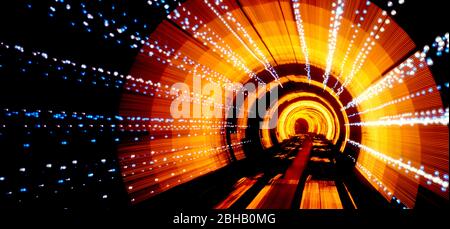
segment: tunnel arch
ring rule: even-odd
[[[346,141],[350,138],[357,139],[361,139],[361,130],[358,126],[353,127],[353,132],[350,131],[349,126],[345,125],[348,121],[346,110],[344,110],[341,100],[343,97],[347,101],[351,100],[350,93],[345,89],[339,98],[328,88],[324,89],[319,77],[324,71],[314,66],[310,66],[312,74],[311,80],[308,80],[306,76],[300,73],[304,73],[305,64],[288,64],[275,67],[281,76],[278,83],[271,82],[270,86],[265,90],[269,91],[276,86],[279,98],[277,103],[271,105],[271,109],[267,111],[264,118],[252,118],[246,117],[239,119],[229,119],[229,121],[246,127],[245,134],[245,139],[252,139],[245,156],[250,157],[256,156],[253,152],[258,151],[262,151],[280,143],[282,139],[278,137],[277,129],[268,130],[267,124],[273,117],[274,113],[281,114],[277,111],[280,106],[283,109],[292,102],[300,100],[297,96],[305,96],[306,100],[311,101],[315,101],[324,104],[333,115],[336,125],[342,127],[337,129],[332,141],[340,152],[344,152],[346,145]],[[263,91],[258,91],[258,95],[250,102],[252,109],[256,111],[257,100],[262,99],[264,96],[268,97],[269,92]],[[329,81],[334,82],[336,79],[332,74]],[[357,152],[349,152],[353,157],[357,157]],[[354,107],[348,111],[357,112]],[[357,121],[360,117],[352,117]],[[232,127],[231,132],[236,131]]]
[[[228,8],[215,6],[208,1],[202,4],[191,0],[181,4],[169,19],[163,21],[149,37],[148,44],[141,49],[131,73],[150,81],[150,86],[164,92],[152,97],[131,94],[122,96],[122,114],[149,114],[170,120],[167,108],[170,103],[164,93],[174,82],[184,82],[193,87],[194,70],[203,83],[214,82],[221,84],[231,81],[241,82],[276,81],[287,75],[305,75],[331,91],[330,96],[340,94],[336,102],[343,104],[337,113],[345,112],[340,122],[341,132],[345,132],[340,149],[352,148],[348,154],[355,162],[358,169],[375,188],[389,200],[395,195],[409,207],[414,207],[418,187],[426,184],[430,180],[419,173],[419,179],[414,177],[423,165],[427,173],[448,174],[448,166],[443,163],[433,164],[427,158],[435,156],[434,150],[448,153],[448,148],[430,139],[433,144],[426,146],[420,144],[420,138],[433,139],[430,128],[419,123],[410,127],[400,123],[401,129],[396,126],[403,114],[429,113],[429,118],[448,115],[448,108],[443,107],[439,93],[429,93],[422,97],[403,99],[410,94],[422,92],[425,84],[427,88],[437,88],[431,72],[420,56],[422,51],[387,13],[376,5],[361,0],[345,6],[336,40],[331,65],[328,60],[329,48],[330,19],[335,14],[333,1],[302,1],[298,6],[296,1],[266,1],[257,4],[247,1],[219,3]],[[145,145],[154,151],[165,152],[157,155],[147,156],[151,161],[196,153],[204,156],[193,159],[199,163],[180,162],[158,172],[141,175],[135,174],[133,169],[123,169],[125,184],[135,187],[128,193],[139,202],[177,185],[240,160],[247,156],[243,149],[258,145],[257,140],[261,135],[253,129],[260,120],[240,121],[217,119],[204,120],[191,119],[170,130],[154,128],[157,137]],[[432,182],[431,190],[448,200],[448,189],[441,183]],[[123,163],[128,164],[131,154],[143,150],[124,147],[119,150]],[[432,127],[439,129],[436,139],[448,139],[448,126],[432,123]],[[299,30],[296,11],[301,13],[303,29]],[[417,66],[413,77],[403,73],[411,71],[410,66]],[[363,21],[355,11],[367,12]],[[174,136],[180,133],[183,137],[166,139],[166,135]],[[442,152],[438,157],[441,162],[447,160]],[[268,14],[262,9],[273,9],[274,14]],[[201,95],[191,94],[194,98],[203,99]],[[387,120],[391,120],[392,125],[385,125]],[[324,83],[326,74],[329,80]]]

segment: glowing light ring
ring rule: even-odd
[[[323,77],[324,78],[323,82],[324,90],[327,85],[332,66],[334,54],[336,49],[337,39],[339,30],[343,17],[344,7],[344,3],[342,0],[338,0],[337,3],[333,1],[333,7],[335,7],[331,12],[332,15],[330,21],[330,29],[329,34],[328,49],[329,49],[326,62],[326,66],[325,71]]]
[[[379,120],[373,121],[369,121],[354,123],[350,123],[346,125],[353,126],[401,126],[408,125],[412,126],[417,125],[442,125],[446,126],[449,122],[449,108],[446,108],[445,114],[441,108],[438,113],[436,109],[431,111],[432,110],[422,111],[420,113],[420,117],[409,117],[414,115],[411,113],[404,113],[399,115],[393,116],[383,117]],[[419,112],[415,112],[415,116],[419,116]],[[434,114],[441,113],[437,115]]]
[[[366,177],[369,181],[371,181],[378,190],[383,193],[389,198],[396,201],[399,204],[403,204],[405,205],[404,209],[407,209],[411,207],[409,207],[404,203],[402,203],[400,199],[393,195],[393,193],[386,185],[370,172],[370,170],[363,166],[361,163],[357,162],[356,161],[356,166]]]

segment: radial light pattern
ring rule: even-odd
[[[441,92],[449,87],[448,81],[437,85],[430,67],[449,53],[449,33],[439,34],[427,45],[417,46],[391,16],[403,13],[396,7],[406,2],[387,2],[386,11],[369,1],[347,0],[228,0],[146,1],[142,7],[160,11],[165,17],[150,34],[142,34],[137,30],[151,26],[141,20],[128,17],[127,11],[116,5],[111,6],[111,13],[91,11],[90,4],[99,4],[100,1],[56,1],[50,4],[48,15],[52,18],[67,14],[72,15],[74,9],[80,9],[82,17],[70,22],[71,26],[89,32],[95,31],[104,38],[138,51],[131,71],[126,73],[98,66],[91,66],[41,50],[1,41],[0,48],[4,55],[25,58],[31,67],[38,63],[55,73],[44,73],[42,77],[60,77],[64,80],[111,88],[123,88],[119,115],[91,114],[50,110],[6,109],[2,111],[5,117],[22,116],[31,120],[47,118],[49,127],[56,120],[71,120],[66,128],[107,127],[111,130],[118,148],[119,168],[107,168],[110,173],[120,173],[132,204],[144,201],[176,186],[187,182],[247,157],[246,146],[259,143],[264,150],[296,134],[296,123],[303,123],[310,132],[322,134],[339,147],[340,152],[353,160],[358,171],[388,200],[400,203],[409,208],[414,208],[419,185],[448,200],[448,164],[449,160],[448,135],[449,108],[442,104]],[[239,120],[205,117],[192,111],[192,117],[174,118],[170,112],[172,102],[181,93],[180,101],[188,101],[190,107],[214,104],[222,114],[234,109],[245,111],[244,107],[229,106],[223,97],[216,98],[214,93],[194,91],[209,83],[241,93],[242,85],[249,82],[280,88],[280,98],[262,119],[258,140],[247,134],[248,127],[256,128],[246,112]],[[253,97],[246,93],[245,106],[250,107],[268,91],[259,92]],[[180,81],[190,86],[184,90],[175,90],[170,87]],[[278,119],[276,129],[267,128],[269,121]],[[120,133],[134,133],[132,138],[115,137]],[[71,141],[59,138],[59,145],[68,145]],[[89,138],[89,144],[96,144],[97,138]],[[95,177],[94,172],[88,171],[86,177]],[[24,186],[18,192],[28,192]],[[25,142],[23,148],[29,148],[30,144]],[[19,170],[25,174],[26,167]],[[0,182],[9,178],[2,176]],[[47,168],[54,166],[48,162]]]

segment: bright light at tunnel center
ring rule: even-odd
[[[308,132],[324,135],[328,140],[333,140],[335,133],[335,125],[338,125],[330,111],[323,105],[317,102],[309,100],[299,101],[288,105],[283,111],[280,115],[279,121],[279,125],[277,127],[277,131],[279,135],[280,140],[288,139],[296,134],[295,128],[295,124],[298,119],[303,119],[307,121],[308,125]]]

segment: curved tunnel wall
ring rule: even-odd
[[[429,69],[427,55],[436,51],[438,47],[431,47],[430,51],[417,46],[387,12],[366,1],[341,2],[337,1],[240,1],[187,1],[179,5],[157,28],[145,43],[136,59],[126,86],[139,89],[122,96],[121,115],[153,117],[142,128],[150,128],[149,140],[138,144],[121,144],[119,151],[123,178],[133,202],[139,202],[173,187],[230,164],[235,158],[239,160],[245,158],[243,146],[257,140],[246,137],[247,123],[244,119],[235,123],[219,118],[199,118],[173,119],[170,114],[170,104],[175,97],[170,91],[170,86],[177,82],[184,82],[193,88],[195,77],[203,83],[211,82],[221,85],[231,82],[276,82],[284,75],[277,73],[277,66],[293,64],[301,66],[299,77],[316,81],[338,98],[343,107],[336,110],[345,112],[347,121],[339,128],[343,133],[347,127],[349,133],[342,142],[341,152],[351,149],[359,152],[358,157],[354,158],[357,168],[375,188],[389,200],[393,198],[409,207],[414,207],[418,186],[423,186],[448,200],[448,108],[443,107],[439,91],[440,85],[436,85]],[[208,96],[191,93],[191,104],[204,103]],[[226,134],[227,128],[234,129],[227,140]],[[318,74],[310,68],[321,69],[323,74]],[[443,45],[448,48],[448,33]]]

